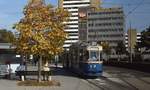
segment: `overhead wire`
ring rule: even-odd
[[[110,4],[115,5],[128,6],[135,6],[131,11],[127,12],[128,13],[124,16],[127,17],[131,14],[134,12],[136,15],[137,14],[150,14],[150,12],[135,12],[134,11],[142,5],[150,5],[150,2],[144,2],[144,0],[142,0],[138,3],[119,3],[105,2],[101,3],[104,5]]]
[[[133,13],[133,12],[143,4],[144,0],[140,0],[142,1],[138,3],[140,4],[137,4],[137,6],[127,13],[126,17],[129,17],[127,16]]]
[[[150,5],[150,2],[143,0],[142,0],[138,3],[120,3],[106,2],[101,3],[104,5],[118,5],[126,7],[130,6],[133,7],[135,7],[130,10],[129,9],[129,13],[128,11],[127,14],[125,16],[126,19],[130,14],[142,15],[140,14],[149,15],[150,13],[150,11],[149,10],[143,11],[136,11],[140,6],[145,5]],[[144,25],[139,28],[142,29],[146,27],[147,26],[149,25]],[[130,22],[131,24],[131,21]]]
[[[114,3],[108,2],[104,2],[101,4],[110,5],[117,5],[130,6],[135,6],[136,4],[136,6],[140,3]],[[145,2],[143,3],[141,4],[143,5],[150,5],[150,2]]]

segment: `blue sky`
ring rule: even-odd
[[[138,31],[140,31],[144,29],[150,25],[150,0],[101,0],[103,1],[102,6],[105,7],[115,7],[122,6],[124,9],[126,17],[126,29],[128,29],[130,25],[129,26],[129,21],[131,21],[131,25],[133,29],[134,28],[138,29]],[[4,29],[12,30],[12,25],[19,21],[23,15],[22,12],[23,8],[27,3],[28,0],[0,0],[0,28],[6,28]],[[50,3],[54,5],[57,5],[57,0],[46,0],[47,3]],[[133,12],[131,13],[129,15],[129,12]],[[135,8],[137,9],[133,10]],[[135,7],[139,7],[137,8]]]
[[[2,29],[12,30],[12,28],[13,24],[14,24],[20,20],[23,15],[22,12],[25,5],[27,4],[28,0],[0,0],[0,29],[4,28]],[[53,5],[57,5],[57,0],[46,0],[47,3],[52,3]]]

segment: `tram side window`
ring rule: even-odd
[[[80,50],[80,61],[87,61],[89,57],[88,51],[82,50]]]
[[[98,54],[96,51],[91,51],[90,54],[91,52],[90,56],[91,60],[96,61],[98,60],[98,56],[97,58]]]
[[[85,59],[88,60],[89,58],[89,52],[87,51],[85,51]]]
[[[80,61],[83,61],[83,50],[81,48],[80,52],[79,56],[80,54]]]

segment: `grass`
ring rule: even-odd
[[[60,82],[54,80],[50,81],[45,81],[39,82],[36,80],[28,80],[24,81],[21,81],[17,83],[19,87],[20,86],[60,86]]]

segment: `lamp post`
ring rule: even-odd
[[[132,40],[131,35],[132,37],[131,32],[131,20],[130,23],[130,32],[129,30],[130,38],[130,43],[129,41],[130,45],[130,61],[132,64],[133,59],[132,61],[132,47],[131,43],[132,45]]]

